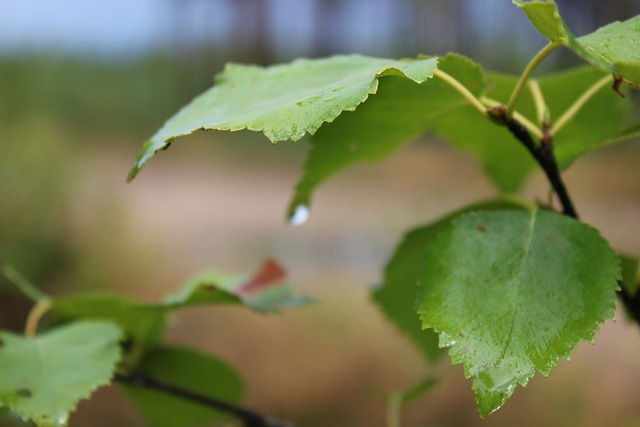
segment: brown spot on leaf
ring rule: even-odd
[[[462,350],[463,353],[466,354],[470,351],[469,350],[467,347],[463,347]]]
[[[551,243],[553,240],[554,239],[550,236],[546,236],[544,239],[545,242],[547,243]]]
[[[209,291],[215,291],[219,289],[220,288],[216,285],[211,283],[203,283],[205,284],[201,284],[200,287],[202,290]]]
[[[4,342],[1,338],[0,341],[0,348],[4,347]]]
[[[30,389],[25,388],[21,388],[23,389],[18,389],[14,391],[15,395],[21,398],[31,398],[33,394]]]
[[[282,266],[272,259],[267,259],[263,264],[249,280],[237,289],[235,293],[240,294],[247,294],[261,291],[265,288],[272,286],[281,284],[284,280],[286,276],[286,272]]]
[[[486,226],[481,224],[476,227],[476,230],[481,233],[485,233],[487,230]]]
[[[542,328],[544,331],[549,331],[550,329],[550,327],[546,325],[543,325]]]

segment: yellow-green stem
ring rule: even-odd
[[[555,42],[550,42],[534,56],[525,69],[516,85],[506,106],[506,114],[508,118],[512,117],[515,107],[524,88],[529,78],[540,63],[554,50],[562,44]]]
[[[43,316],[47,313],[51,306],[50,300],[46,299],[39,301],[31,310],[27,318],[25,329],[25,335],[30,338],[36,336],[39,323]]]
[[[392,392],[388,397],[386,418],[387,422],[387,427],[401,427],[401,423],[400,418],[403,395],[401,392]]]
[[[590,87],[570,106],[567,109],[558,119],[553,125],[550,131],[552,136],[562,129],[579,111],[586,103],[593,96],[605,85],[612,81],[612,76],[608,75],[597,81]]]
[[[439,78],[445,82],[449,85],[466,99],[467,99],[472,106],[483,115],[487,117],[487,110],[485,106],[480,100],[463,85],[457,80],[453,77],[441,70],[436,70],[433,76]]]
[[[541,128],[549,123],[550,119],[550,113],[545,101],[541,90],[537,80],[531,79],[529,82],[529,87],[536,109],[538,126]]]

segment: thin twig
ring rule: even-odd
[[[247,409],[212,397],[203,395],[165,382],[146,374],[139,372],[125,373],[116,373],[114,380],[120,383],[136,387],[153,390],[206,406],[219,411],[227,413],[237,418],[242,421],[245,427],[296,427],[293,423],[287,421],[283,421],[263,415]]]
[[[489,110],[493,117],[506,126],[515,138],[523,144],[542,168],[555,192],[562,206],[563,213],[574,218],[578,218],[575,208],[560,174],[559,169],[553,151],[553,144],[547,128],[543,129],[542,145],[538,145],[533,139],[531,135],[528,131],[519,121],[512,117],[507,117],[505,108],[500,106]]]

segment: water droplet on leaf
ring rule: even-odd
[[[292,211],[291,215],[290,215],[288,220],[290,225],[296,226],[303,225],[309,219],[310,213],[308,206],[304,205],[305,204],[300,204],[295,207]]]

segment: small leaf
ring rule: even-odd
[[[514,200],[498,199],[475,204],[451,214],[435,222],[410,231],[404,238],[385,268],[383,283],[372,290],[372,299],[385,314],[397,327],[408,335],[428,359],[433,362],[437,360],[442,353],[438,345],[438,336],[431,330],[423,330],[419,317],[415,312],[418,300],[418,277],[425,253],[427,253],[440,233],[450,227],[451,221],[466,212],[478,210],[513,209],[525,207]]]
[[[223,275],[215,272],[206,272],[198,274],[186,283],[178,294],[167,297],[164,305],[169,308],[177,308],[187,306],[209,304],[242,304],[258,312],[267,313],[277,312],[283,308],[291,308],[311,303],[313,300],[309,297],[292,294],[292,287],[282,284],[285,277],[285,272],[274,260],[267,260],[252,277]]]
[[[425,328],[432,328],[440,334],[440,346],[448,347],[453,363],[463,363],[466,376],[472,378],[480,415],[485,416],[501,407],[518,385],[525,386],[537,370],[547,375],[559,358],[567,358],[581,340],[592,341],[599,325],[606,319],[613,319],[619,269],[617,256],[596,230],[578,221],[553,212],[531,210],[468,213],[454,220],[450,228],[442,232],[425,257],[421,279],[422,292],[419,314]]]
[[[189,348],[169,347],[156,347],[144,357],[137,369],[147,375],[164,382],[205,396],[212,397],[231,403],[240,402],[243,387],[239,376],[222,361]],[[211,408],[150,389],[125,386],[125,391],[139,409],[150,427],[186,427],[208,425],[215,421],[227,418],[227,415]]]
[[[289,218],[293,217],[298,206],[309,206],[312,193],[318,185],[338,172],[356,163],[378,161],[388,156],[433,126],[445,115],[455,113],[460,108],[467,105],[467,101],[449,86],[439,79],[432,79],[421,84],[405,79],[394,77],[382,80],[379,91],[355,111],[343,114],[332,123],[321,128],[311,139],[312,146],[305,164],[303,175],[296,187],[294,196],[289,206]],[[455,78],[478,96],[484,88],[484,75],[480,66],[472,61],[460,55],[451,54],[438,59],[438,68]],[[475,114],[487,120],[474,110]]]
[[[437,66],[437,60],[433,58],[423,58],[415,60],[398,60],[371,58],[358,55],[342,55],[321,59],[300,59],[288,64],[275,65],[267,68],[235,64],[228,64],[223,72],[217,76],[215,86],[196,98],[170,119],[144,146],[129,176],[130,181],[145,163],[158,151],[168,148],[172,140],[179,136],[190,134],[199,129],[211,129],[235,131],[245,129],[262,132],[273,142],[288,140],[298,140],[308,133],[313,135],[323,123],[333,121],[344,111],[352,111],[378,89],[378,79],[385,76],[400,76],[419,83],[431,77]]]
[[[583,37],[575,38],[561,16],[557,4],[552,0],[535,0],[531,1],[513,0],[514,4],[522,8],[529,19],[539,32],[551,41],[564,45],[570,48],[588,62],[604,71],[612,73],[616,76],[623,78],[626,83],[636,86],[640,85],[640,34],[640,15],[623,22],[615,22],[603,27],[592,33]]]
[[[0,332],[0,373],[0,406],[7,406],[25,420],[33,420],[39,427],[57,427],[66,425],[69,415],[75,408],[79,400],[86,398],[97,388],[110,382],[116,365],[120,357],[118,342],[121,336],[121,330],[114,325],[106,322],[78,322],[57,329],[34,338],[25,338],[6,332]]]

